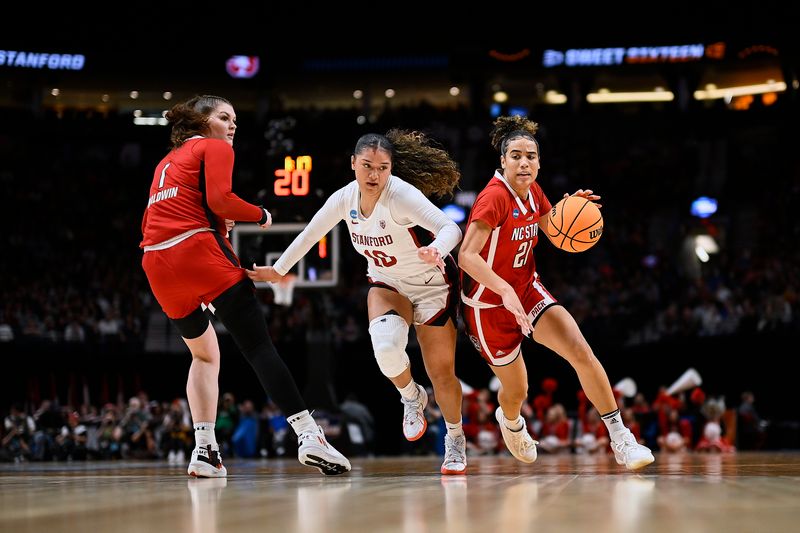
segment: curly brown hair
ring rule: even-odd
[[[166,113],[165,117],[172,128],[170,139],[170,149],[179,148],[185,141],[194,136],[207,134],[208,128],[207,124],[209,115],[222,103],[233,105],[226,99],[218,96],[208,95],[196,96],[189,100],[175,105]]]
[[[491,142],[493,147],[498,150],[501,154],[505,154],[508,144],[513,140],[520,138],[527,138],[535,142],[538,150],[539,144],[534,135],[538,130],[538,123],[533,122],[524,117],[518,116],[498,117],[493,124],[493,129],[491,133]]]
[[[392,173],[416,187],[426,196],[442,197],[446,195],[452,196],[458,184],[461,175],[456,162],[452,160],[447,152],[442,149],[431,146],[432,141],[421,132],[392,129],[384,136],[372,133],[362,136],[357,143],[353,154],[358,155],[368,149],[383,150],[389,153],[392,161]]]

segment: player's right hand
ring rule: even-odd
[[[602,197],[599,195],[595,195],[593,190],[589,189],[578,189],[572,196],[578,197],[585,198],[593,202],[599,209],[603,206],[596,201]],[[571,196],[569,194],[565,193],[564,198]]]
[[[520,301],[518,296],[512,288],[511,290],[502,291],[501,295],[504,307],[514,315],[516,320],[522,331],[523,335],[530,337],[533,330],[532,325]]]
[[[279,282],[283,280],[284,276],[280,275],[272,266],[256,266],[254,262],[253,266],[253,270],[245,269],[248,276],[252,281],[275,282]]]
[[[437,266],[442,273],[445,274],[446,268],[444,261],[442,258],[441,253],[436,247],[426,246],[417,249],[418,257],[425,263]]]

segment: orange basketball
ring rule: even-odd
[[[603,229],[603,219],[599,209],[594,203],[584,198],[575,196],[570,196],[563,199],[552,207],[547,232],[547,236],[556,247],[569,252],[581,252],[590,248],[600,239]]]

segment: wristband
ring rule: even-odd
[[[261,218],[257,223],[257,224],[262,225],[266,223],[269,219],[269,212],[262,206],[258,206],[262,209],[263,213]]]

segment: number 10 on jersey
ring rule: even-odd
[[[296,162],[288,155],[284,160],[284,168],[275,170],[275,175],[277,178],[274,184],[274,194],[277,196],[306,196],[309,192],[310,173],[312,166],[312,158],[309,156],[298,156]]]

